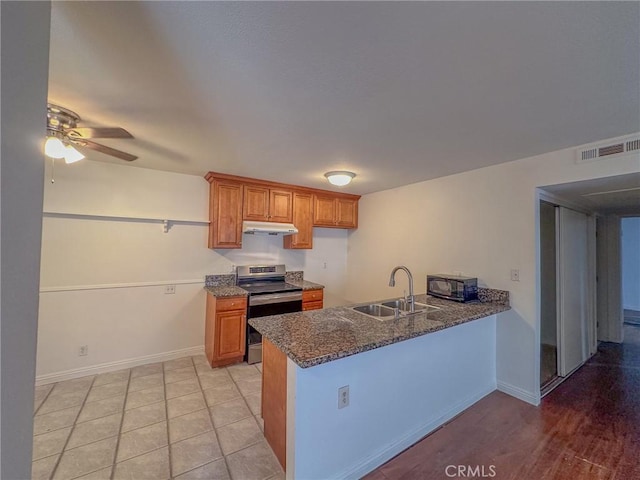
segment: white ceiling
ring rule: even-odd
[[[621,175],[543,187],[542,189],[546,191],[566,199],[591,211],[606,214],[613,214],[627,216],[640,216],[640,173]]]
[[[495,164],[589,142],[640,131],[640,60],[637,49],[640,36],[640,2],[410,2],[236,2],[52,2],[50,100],[77,111],[89,124],[123,126],[137,139],[102,142],[140,156],[135,166],[195,174],[214,171],[325,188],[324,171],[348,168],[359,175],[346,191],[361,194]],[[111,158],[91,151],[90,158],[107,162]]]

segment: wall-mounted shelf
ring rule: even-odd
[[[164,233],[167,233],[171,227],[176,224],[183,225],[204,226],[208,227],[211,222],[207,220],[191,219],[182,219],[155,217],[122,216],[114,215],[110,215],[86,213],[54,212],[52,211],[43,211],[43,216],[53,218],[68,218],[93,220],[150,223],[157,223],[161,225]]]

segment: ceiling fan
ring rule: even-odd
[[[77,127],[81,119],[77,113],[60,106],[47,103],[47,140],[45,144],[45,154],[52,158],[64,158],[68,164],[83,159],[84,155],[73,147],[78,146],[94,150],[129,162],[136,160],[137,156],[94,142],[93,138],[130,139],[135,138],[126,130],[119,127]]]

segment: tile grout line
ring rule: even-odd
[[[122,415],[118,431],[115,449],[112,463],[111,468],[110,479],[113,479],[115,473],[115,469],[118,452],[122,433],[122,428],[126,411],[125,409],[129,393],[129,389],[132,377],[133,369],[129,369],[129,373],[127,381],[127,385],[123,402],[122,407]]]
[[[226,470],[230,478],[232,478],[231,471],[228,464],[227,459],[222,450],[222,447],[218,433],[216,429],[209,405],[204,394],[204,390],[201,383],[198,373],[196,376],[198,383],[200,387],[200,391],[203,396],[205,401],[205,405],[207,406],[207,410],[214,434],[224,462]],[[231,376],[226,368],[227,367],[221,367],[226,370],[229,377]]]
[[[65,452],[67,446],[72,435],[75,430],[77,420],[83,409],[86,403],[86,401],[97,376],[94,376],[81,404],[73,424],[61,451],[53,469],[52,470],[49,479],[53,479],[62,458]],[[55,388],[55,384],[52,390]]]
[[[37,416],[38,411],[41,409],[44,404],[51,394],[56,384],[59,383],[59,382],[56,383],[55,382],[49,391],[45,396],[45,397],[42,401],[38,407],[34,412],[33,417]],[[34,390],[34,395],[35,393],[35,388]]]
[[[266,442],[266,438],[264,435],[264,431],[262,430],[249,406],[247,401],[245,395],[239,387],[233,375],[229,374],[234,384],[240,393],[242,399],[249,410],[252,416],[246,418],[253,418],[253,419],[261,433],[262,438],[258,441],[242,448],[234,452],[232,452],[228,455],[232,455],[247,449],[256,445],[262,441]],[[268,446],[279,468],[282,468],[279,463],[277,459],[275,459],[275,455],[272,450],[270,446]],[[268,477],[264,480],[269,480],[270,478],[275,477],[277,473],[273,475]],[[256,368],[254,368],[258,371],[260,376],[262,377],[262,372]],[[253,395],[258,392],[253,392],[248,395]],[[226,455],[223,455],[226,462]],[[262,379],[261,381],[261,390],[262,388]],[[232,423],[237,423],[236,421]]]
[[[165,411],[166,423],[167,445],[167,449],[169,472],[169,478],[174,478],[173,471],[172,453],[170,431],[170,420],[168,410],[167,388],[164,364],[163,362],[163,385],[164,399]],[[193,360],[190,356],[191,364],[195,371],[195,363],[194,365]]]

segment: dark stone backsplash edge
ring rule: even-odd
[[[214,274],[205,276],[205,287],[220,286],[232,286],[236,285],[236,276],[235,272],[230,274]],[[304,280],[304,271],[287,271],[285,274],[285,281],[292,282],[300,282]]]
[[[509,305],[510,303],[509,291],[478,287],[478,298],[480,302],[486,303],[488,302]]]
[[[212,275],[205,275],[205,287],[224,286],[236,286],[236,274],[214,274]]]

